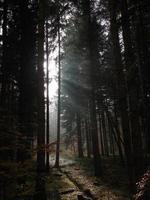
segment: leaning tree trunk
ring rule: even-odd
[[[115,141],[117,145],[119,153],[120,159],[120,160],[123,166],[125,164],[124,159],[123,151],[122,147],[122,143],[124,142],[122,142],[119,130],[117,124],[116,125],[113,121],[113,118],[109,112],[108,111],[107,109],[106,112],[106,113],[110,127]]]

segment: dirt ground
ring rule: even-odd
[[[79,196],[85,197],[82,199],[109,200],[127,200],[131,199],[129,197],[128,190],[126,186],[126,180],[123,173],[123,169],[120,173],[122,175],[117,175],[118,177],[116,178],[115,170],[119,171],[118,170],[113,168],[110,171],[110,163],[106,163],[104,167],[105,169],[103,177],[98,179],[93,176],[93,172],[88,165],[87,167],[79,163],[81,162],[76,162],[69,165],[62,166],[60,169],[53,169],[52,177],[48,180],[48,188],[54,189],[58,191],[60,195],[62,200],[78,200]]]

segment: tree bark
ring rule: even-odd
[[[86,137],[86,141],[87,153],[87,157],[90,158],[91,157],[90,144],[89,134],[88,123],[86,119],[85,121],[85,127]]]
[[[3,4],[3,21],[2,28],[3,32],[2,39],[3,43],[2,48],[2,67],[1,65],[2,76],[1,85],[2,83],[0,94],[0,103],[3,108],[7,107],[6,106],[5,103],[6,105],[6,97],[7,99],[6,90],[8,82],[8,78],[7,65],[7,37],[7,15],[8,9],[7,0],[5,0]]]
[[[46,23],[46,62],[47,68],[46,66],[47,70],[47,92],[46,90],[47,94],[47,99],[46,103],[47,111],[46,115],[47,115],[46,130],[46,147],[47,145],[46,152],[46,169],[48,173],[49,171],[49,130],[50,132],[49,125],[49,120],[50,122],[49,117],[49,58],[48,43],[48,20]]]
[[[83,145],[82,141],[81,126],[81,118],[80,113],[77,113],[76,117],[77,119],[76,118],[77,122],[77,133],[78,147],[78,157],[81,158],[83,157]]]
[[[96,47],[92,44],[93,38],[91,27],[92,27],[91,18],[91,4],[90,0],[82,0],[83,12],[84,19],[85,19],[87,24],[88,30],[87,34],[88,38],[88,43],[90,62],[90,74],[91,84],[90,103],[90,115],[91,127],[92,145],[93,149],[94,165],[95,176],[101,176],[102,172],[101,159],[99,151],[98,137],[97,122],[96,104],[95,99],[96,101],[95,94],[95,71],[97,70],[92,67],[98,62],[95,59],[93,52],[93,46],[94,48]],[[97,48],[96,51],[97,53]]]
[[[116,74],[117,83],[116,81],[117,87],[117,98],[119,107],[119,111],[121,116],[123,133],[124,141],[125,152],[127,165],[128,169],[128,173],[130,181],[130,183],[133,189],[134,181],[134,177],[133,162],[132,157],[133,159],[133,154],[132,149],[130,132],[129,125],[129,117],[128,113],[127,92],[126,84],[124,75],[123,71],[124,69],[122,63],[121,53],[119,41],[118,30],[118,26],[116,18],[117,16],[117,2],[114,0],[109,0],[110,16],[110,25],[111,37],[113,48],[114,62]]]
[[[106,122],[105,113],[103,110],[101,115],[102,119],[102,127],[103,133],[104,147],[104,151],[106,156],[109,156],[108,142],[107,133],[106,126]]]
[[[101,155],[104,156],[104,148],[103,137],[103,133],[102,122],[102,118],[100,112],[100,110],[98,115],[99,117],[99,131],[100,139],[100,143]]]
[[[139,88],[140,88],[141,97],[142,97],[142,103],[144,101],[143,82],[139,75],[140,74],[128,74],[128,78],[130,76],[132,77],[136,75],[138,78],[140,83],[140,87],[138,85],[137,81],[133,81],[133,77],[132,80],[131,80],[127,79],[127,86],[130,112],[131,132],[132,136],[133,156],[134,163],[135,177],[136,181],[143,172],[143,166],[144,162],[143,159],[143,155],[142,142],[140,120],[139,122],[140,111],[139,104],[140,95],[139,94]],[[124,49],[125,55],[125,59],[126,69],[128,73],[129,73],[129,68],[131,68],[133,64],[135,57],[132,46],[131,35],[130,25],[130,21],[128,13],[128,8],[127,1],[123,0],[121,4],[122,24],[123,35],[124,45],[125,51]],[[130,82],[132,81],[132,85],[134,85],[134,88],[129,88],[128,83]],[[139,67],[140,63],[138,63]],[[143,108],[144,110],[144,105]]]
[[[44,61],[44,25],[45,21],[44,10],[44,4],[43,0],[39,0],[38,20],[38,67],[37,71],[38,81],[38,125],[37,144],[37,175],[36,188],[36,192],[35,199],[42,200],[40,199],[45,200],[45,181],[44,177],[45,171],[45,111],[44,92],[44,71],[43,67]]]
[[[55,166],[58,167],[59,167],[59,163],[60,151],[60,116],[61,104],[60,100],[61,92],[61,57],[60,53],[61,55],[60,49],[61,51],[60,47],[61,49],[60,33],[60,15],[58,18],[58,106],[57,121],[57,139],[56,154],[56,161]]]

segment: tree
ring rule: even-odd
[[[45,170],[45,112],[44,93],[44,72],[43,68],[44,58],[44,25],[45,21],[44,8],[44,3],[43,1],[39,1],[38,20],[38,70],[37,72],[38,80],[38,124],[37,144],[37,176],[36,189],[37,193],[36,198],[41,199],[45,199],[45,181],[43,177]]]
[[[46,143],[47,147],[46,150],[47,148],[46,155],[46,168],[49,173],[49,147],[48,149],[49,145],[49,134],[50,130],[49,125],[49,50],[48,35],[48,20],[46,23],[46,31],[45,29],[46,35],[46,66],[47,64],[46,69],[47,67],[46,71],[47,70],[46,74],[47,72],[47,92],[46,90],[47,96],[46,106],[47,112],[46,110],[47,114],[46,112],[47,117],[46,128]]]
[[[117,75],[116,73],[117,83],[117,94],[119,107],[119,111],[121,116],[123,132],[125,147],[125,151],[128,168],[128,171],[131,185],[133,185],[134,176],[132,156],[132,148],[129,125],[129,117],[128,119],[129,114],[127,110],[128,110],[127,93],[126,83],[125,80],[125,76],[123,72],[124,68],[122,64],[121,51],[119,42],[118,27],[116,19],[117,15],[117,6],[116,2],[112,0],[109,1],[110,13],[111,33],[112,45],[113,45],[114,63],[116,69]]]
[[[35,84],[36,72],[35,59],[36,45],[35,30],[36,32],[35,24],[34,19],[35,21],[35,12],[28,8],[29,2],[27,1],[22,1],[20,4],[20,18],[21,38],[21,42],[20,63],[20,73],[19,88],[20,92],[19,101],[19,114],[20,114],[19,118],[20,122],[20,132],[22,133],[24,138],[26,138],[25,141],[22,141],[25,146],[23,152],[20,148],[18,151],[18,160],[22,160],[26,159],[30,157],[31,159],[31,150],[34,133],[33,132],[33,122],[35,121],[34,117],[35,97],[35,88],[36,82]]]
[[[55,166],[58,167],[59,167],[59,160],[60,144],[60,118],[61,106],[60,102],[61,92],[61,47],[60,32],[60,18],[58,18],[58,107],[57,122],[57,141],[56,156],[56,162]]]
[[[78,146],[78,157],[81,158],[83,157],[83,146],[82,139],[81,124],[81,118],[80,113],[78,113],[76,114],[77,126],[77,132]]]
[[[87,29],[88,43],[88,47],[90,59],[90,82],[91,86],[90,101],[90,110],[91,126],[91,130],[93,149],[94,162],[95,174],[96,176],[100,176],[102,173],[101,160],[99,152],[98,135],[97,124],[96,109],[95,88],[95,79],[94,81],[96,71],[95,67],[93,69],[92,66],[95,66],[96,66],[97,60],[94,55],[93,52],[94,44],[93,46],[92,28],[91,8],[91,6],[90,1],[87,1],[87,2],[83,0],[82,2],[83,16],[88,28]],[[95,49],[96,51],[97,53],[97,49]]]
[[[135,179],[136,179],[142,174],[143,170],[143,151],[142,144],[141,129],[139,119],[140,115],[138,106],[136,106],[134,105],[138,103],[140,97],[138,96],[139,92],[138,92],[139,90],[137,86],[139,84],[135,81],[131,83],[134,84],[135,84],[134,89],[131,89],[128,83],[130,83],[130,79],[128,79],[127,87],[128,87],[129,94],[130,114],[131,128],[133,144],[133,153],[135,172]],[[123,1],[121,5],[122,21],[123,36],[124,42],[125,52],[124,50],[125,61],[127,73],[129,73],[129,69],[132,67],[133,63],[133,60],[135,63],[135,57],[132,46],[131,35],[130,26],[130,22],[128,14],[128,5],[126,1]],[[134,76],[136,75],[138,80],[140,81],[140,78],[138,74],[134,71]],[[139,88],[143,87],[142,84],[142,82],[140,82],[141,87]],[[131,73],[128,77],[128,78],[133,75]],[[143,89],[140,91],[141,95],[143,93],[142,91]],[[131,60],[131,56],[132,54],[132,58]],[[140,159],[140,163],[139,161]]]

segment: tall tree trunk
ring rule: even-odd
[[[100,139],[100,143],[101,155],[104,156],[104,148],[103,139],[103,135],[102,122],[102,118],[100,112],[100,110],[98,115],[99,117],[99,133],[100,137],[99,135]]]
[[[138,83],[134,81],[133,83],[133,77],[137,76],[140,81],[140,91],[143,102],[144,95],[143,92],[143,85],[142,80],[139,75],[134,73],[133,75],[130,74],[132,78],[132,80],[129,80],[130,82],[132,81],[132,85],[134,85],[134,89],[128,89],[129,98],[130,110],[131,134],[132,132],[133,157],[134,163],[135,177],[136,181],[143,172],[143,163],[144,165],[143,158],[142,140],[141,133],[141,129],[139,116],[140,114],[140,109],[138,105],[139,105],[139,97],[140,99]],[[132,46],[131,36],[130,25],[130,21],[128,13],[128,8],[127,1],[123,0],[121,4],[122,24],[123,36],[125,52],[125,61],[127,73],[129,70],[129,68],[131,68],[133,64],[133,60],[135,57]],[[140,64],[139,62],[138,65]],[[128,84],[127,87],[128,88]]]
[[[116,74],[117,84],[118,88],[117,89],[117,98],[119,106],[120,116],[121,114],[122,125],[124,141],[125,152],[128,170],[129,180],[130,178],[130,183],[133,189],[134,182],[134,178],[133,161],[132,159],[133,155],[131,143],[131,138],[130,134],[128,112],[127,93],[126,84],[123,71],[124,69],[122,63],[120,46],[119,41],[118,30],[118,26],[116,18],[117,18],[117,2],[114,0],[109,0],[110,14],[111,37],[113,48],[114,62]]]
[[[147,10],[148,11],[150,7],[149,6],[148,2],[144,1],[136,1],[135,5],[136,11],[134,19],[135,38],[136,50],[136,56],[138,69],[140,94],[140,102],[141,126],[144,138],[145,146],[146,146],[145,151],[145,153],[150,153],[150,138],[149,134],[150,126],[149,124],[150,112],[147,112],[147,110],[150,110],[149,94],[150,92],[150,71],[149,67],[150,63],[150,59],[149,55],[150,53],[149,30],[149,25],[150,17],[146,11]],[[148,7],[147,8],[147,9],[144,8]]]
[[[78,157],[81,158],[83,157],[83,145],[82,140],[81,125],[81,118],[80,113],[77,113],[76,117],[77,123],[77,133],[78,147]]]
[[[87,157],[90,158],[91,156],[90,143],[89,134],[88,121],[86,118],[85,122],[85,126],[86,140],[87,153]]]
[[[97,60],[95,60],[95,57],[93,53],[93,46],[95,49],[95,45],[92,44],[93,38],[91,27],[92,27],[91,18],[91,1],[89,0],[82,0],[83,17],[87,24],[88,30],[87,34],[88,38],[88,44],[90,60],[90,73],[91,85],[91,89],[90,108],[90,114],[91,124],[91,128],[92,144],[93,150],[94,166],[95,176],[100,176],[102,173],[101,159],[99,151],[98,137],[97,122],[96,104],[95,91],[95,79],[96,69],[93,68],[97,62]],[[96,51],[97,53],[97,48]]]
[[[29,158],[31,158],[31,144],[33,137],[33,129],[32,125],[34,120],[34,103],[35,95],[34,91],[35,77],[35,73],[36,69],[34,61],[35,55],[36,42],[35,41],[35,26],[34,21],[33,14],[28,7],[28,1],[24,0],[20,1],[20,21],[21,31],[20,35],[21,37],[20,44],[21,42],[20,63],[20,73],[19,88],[20,92],[19,99],[19,113],[20,127],[20,131],[22,134],[22,138],[26,138],[27,139],[22,139],[22,141],[24,148],[23,150],[19,149],[18,152],[18,160],[23,160]]]
[[[107,133],[106,126],[106,122],[105,113],[103,110],[101,115],[102,117],[102,123],[103,135],[104,145],[105,155],[108,156],[109,156],[108,143]]]
[[[109,122],[108,116],[107,118],[108,124],[109,141],[110,147],[110,154],[113,154],[114,156],[114,139],[111,126]],[[105,115],[107,116],[107,114]]]
[[[46,66],[47,70],[47,92],[46,90],[47,94],[47,99],[46,103],[47,111],[46,116],[47,114],[46,129],[46,147],[47,145],[46,151],[47,149],[46,154],[46,168],[48,173],[49,171],[49,130],[50,132],[49,127],[49,120],[50,122],[49,117],[49,57],[48,42],[48,20],[46,23],[46,62],[47,68]]]
[[[108,111],[107,109],[106,112],[109,123],[110,124],[113,135],[118,148],[120,159],[120,160],[123,166],[125,164],[124,159],[122,145],[121,137],[119,131],[118,127],[116,127],[118,126],[114,124],[113,119],[111,115]]]
[[[61,49],[60,33],[60,17],[58,17],[58,46],[59,44],[58,49],[58,105],[57,120],[57,139],[56,154],[56,161],[55,166],[58,167],[59,167],[59,163],[60,151],[60,116],[61,104],[60,100],[61,90],[61,57],[60,53],[61,55],[60,49],[61,51],[60,47]]]
[[[7,96],[6,93],[6,87],[8,83],[7,84],[8,80],[7,82],[8,75],[7,70],[7,22],[8,18],[7,20],[8,9],[7,0],[5,0],[3,3],[3,21],[2,28],[3,32],[2,39],[3,43],[2,50],[2,64],[1,68],[2,76],[1,85],[2,83],[1,87],[0,96],[0,105],[4,108],[7,106],[5,105]]]
[[[45,112],[44,93],[44,71],[43,67],[44,61],[44,24],[45,20],[44,13],[44,4],[43,0],[39,0],[39,4],[38,21],[38,69],[37,73],[38,79],[38,125],[37,144],[37,171],[36,194],[35,199],[41,200],[45,200],[45,180],[43,176],[44,176],[45,170]]]
[[[95,176],[101,176],[102,172],[101,159],[99,151],[98,135],[97,125],[96,110],[95,104],[93,99],[92,98],[91,107],[91,130],[92,142],[93,152],[94,160]],[[93,93],[92,97],[94,95]]]

